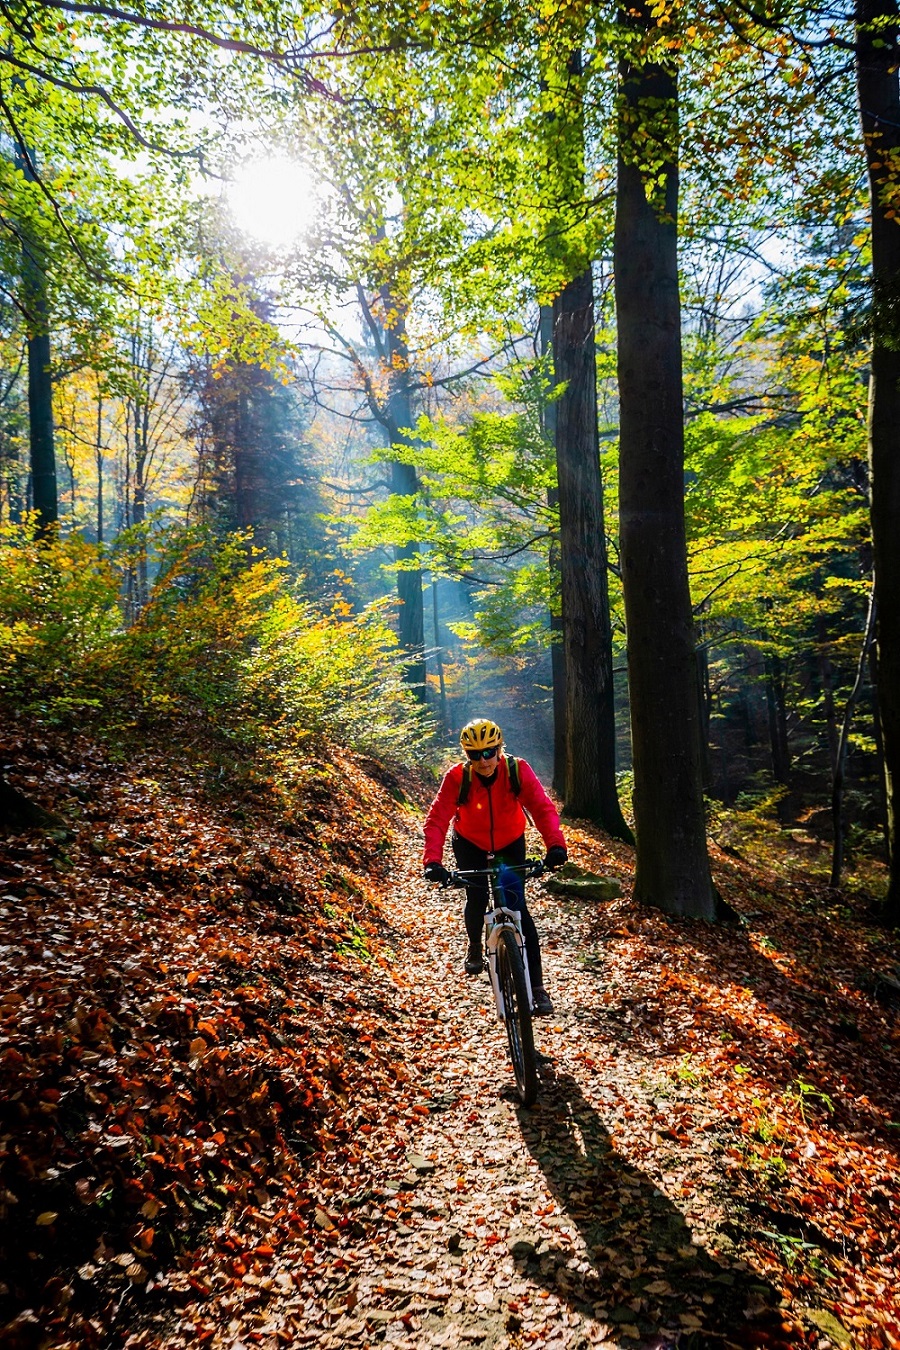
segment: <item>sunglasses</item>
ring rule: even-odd
[[[467,750],[466,753],[469,760],[476,761],[480,759],[487,760],[491,759],[499,753],[500,746],[495,746],[477,750]]]

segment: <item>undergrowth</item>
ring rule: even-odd
[[[40,541],[28,523],[0,527],[0,697],[10,710],[58,727],[84,724],[121,733],[171,720],[201,722],[274,776],[289,781],[304,768],[311,740],[326,738],[389,763],[400,761],[402,748],[430,740],[432,725],[404,678],[403,654],[389,625],[388,600],[355,611],[340,597],[327,609],[306,598],[285,561],[264,555],[239,533],[220,541],[203,528],[173,528],[155,537],[159,576],[133,620],[128,622],[139,554],[146,541],[126,534],[110,547],[89,543],[77,534]]]

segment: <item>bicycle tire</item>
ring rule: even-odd
[[[537,1097],[538,1085],[531,1009],[522,957],[513,933],[509,931],[502,931],[497,951],[497,971],[504,1004],[504,1016],[511,1059],[519,1097],[524,1106],[532,1107]]]

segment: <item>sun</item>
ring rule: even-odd
[[[313,224],[319,208],[319,188],[308,169],[301,163],[286,156],[273,156],[262,159],[247,160],[236,172],[226,190],[226,196],[234,221],[242,232],[262,243],[281,249],[290,247]]]

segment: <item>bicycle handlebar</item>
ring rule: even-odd
[[[538,877],[550,870],[542,859],[527,859],[523,865],[507,864],[500,864],[484,869],[465,869],[457,871],[451,871],[449,880],[440,884],[441,889],[456,889],[463,888],[473,880],[480,878],[496,877],[501,866],[505,866],[522,876],[523,880]]]

